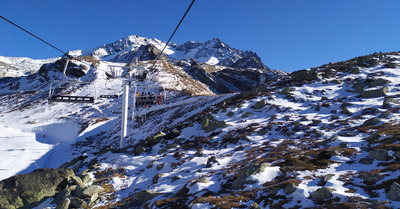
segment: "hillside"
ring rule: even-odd
[[[8,186],[38,168],[56,168],[61,166],[71,168],[81,180],[86,179],[84,184],[75,177],[66,189],[58,188],[58,191],[69,191],[68,202],[88,204],[90,208],[306,208],[399,208],[399,170],[400,154],[398,146],[400,115],[399,111],[400,53],[378,53],[287,74],[263,68],[237,68],[239,59],[228,66],[216,65],[192,58],[175,60],[169,54],[152,69],[152,56],[158,52],[148,44],[139,46],[132,50],[124,51],[124,45],[110,44],[114,46],[95,50],[99,56],[83,52],[69,65],[71,75],[91,83],[82,87],[70,86],[64,89],[63,93],[90,94],[98,92],[94,104],[48,104],[46,100],[50,81],[63,78],[61,70],[64,60],[43,65],[37,73],[28,76],[0,79],[0,132],[4,134],[1,139],[4,145],[1,149],[0,178],[4,180],[0,184],[0,204],[10,204],[19,199],[22,203],[54,208],[53,198],[32,201],[23,196],[7,196]],[[136,74],[143,67],[147,73],[147,80],[135,82],[138,91],[166,89],[167,97],[163,104],[135,110],[135,114],[143,117],[141,121],[128,120],[128,147],[119,150],[121,99],[100,99],[98,94],[121,93],[121,80],[106,80],[112,72],[111,64],[123,75]],[[140,68],[133,63],[115,59],[129,53],[135,58],[141,57]],[[91,195],[82,195],[83,190],[95,185],[102,187]],[[244,80],[243,74],[250,82],[242,87],[229,77]],[[261,74],[270,79],[267,84],[259,82]],[[199,47],[199,44],[189,43],[186,48]],[[201,73],[198,68],[204,69],[206,76],[201,78]],[[169,50],[186,47],[171,45]],[[224,87],[218,86],[222,79],[225,83]],[[61,205],[66,199],[56,202]],[[134,68],[125,68],[126,64]],[[277,77],[269,77],[270,73]]]

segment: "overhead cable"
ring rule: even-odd
[[[64,54],[66,56],[70,58],[73,58],[65,52],[61,50],[53,45],[47,42],[39,37],[35,35],[18,25],[4,17],[0,15],[0,18],[4,19],[6,21],[22,30],[32,36],[48,45],[53,48]]]
[[[153,69],[161,55],[163,54],[163,52],[166,48],[174,35],[181,24],[191,8],[195,1],[196,0],[192,0],[192,1],[185,13],[176,27],[169,39],[165,45],[161,52],[157,57],[151,69]]]

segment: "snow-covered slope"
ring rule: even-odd
[[[29,75],[34,73],[38,71],[43,64],[55,62],[55,61],[60,58],[54,58],[37,60],[29,58],[13,57],[6,57],[0,56],[0,77],[17,77]]]

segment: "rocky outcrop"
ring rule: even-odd
[[[315,203],[320,204],[322,204],[324,201],[325,200],[332,198],[333,194],[332,193],[332,189],[326,187],[322,187],[318,189],[317,189],[311,196]]]
[[[242,189],[244,186],[246,182],[246,180],[249,176],[262,172],[268,165],[267,163],[263,163],[261,164],[252,164],[240,170],[236,179],[233,183],[231,187],[231,189],[237,190],[238,189]]]
[[[391,186],[390,190],[388,190],[390,191],[386,193],[388,194],[386,194],[388,199],[395,201],[400,201],[400,184],[399,184],[396,182],[394,182]]]
[[[22,174],[11,177],[0,182],[0,208],[9,208],[32,207],[38,204],[46,198],[50,197],[55,195],[58,189],[65,187],[67,183],[71,177],[75,176],[73,171],[69,168],[65,168],[49,169],[45,168],[43,169],[38,169],[31,173],[27,174]]]
[[[317,71],[314,69],[310,69],[312,70],[301,70],[292,72],[290,75],[292,81],[309,81],[317,79],[319,77]]]

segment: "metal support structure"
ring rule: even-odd
[[[121,131],[120,148],[122,149],[126,147],[127,126],[128,118],[128,109],[129,91],[129,84],[128,82],[124,82],[123,85],[123,95],[122,106],[121,125]]]
[[[136,100],[137,86],[135,85],[133,97],[133,101],[132,116],[132,121],[136,120],[135,119],[135,114],[136,104]]]

